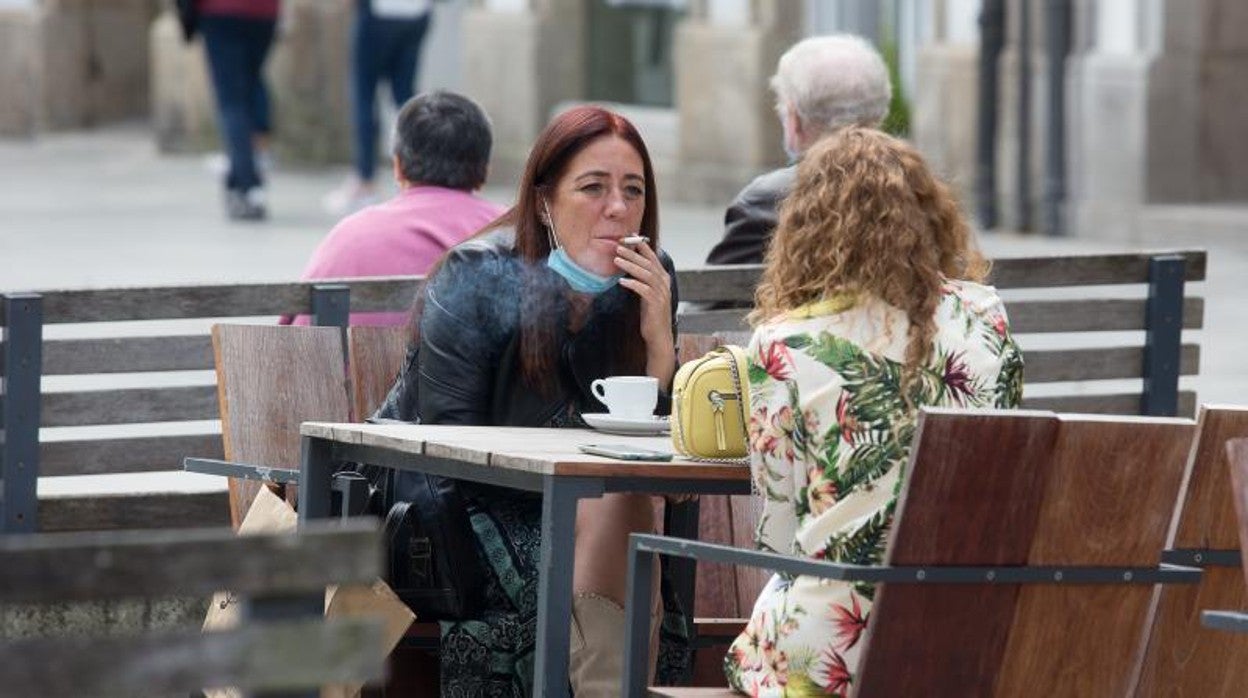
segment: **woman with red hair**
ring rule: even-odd
[[[676,368],[674,309],[678,299],[672,263],[660,249],[654,172],[644,142],[628,120],[603,108],[579,107],[555,117],[537,139],[522,176],[515,206],[475,237],[450,250],[431,273],[413,311],[413,338],[406,365],[378,416],[424,423],[537,427],[583,427],[582,413],[602,410],[590,387],[595,379],[621,374],[654,376],[665,394]],[[462,482],[456,483],[475,539],[484,587],[484,609],[479,618],[444,624],[441,655],[443,695],[531,695],[540,541],[541,496]],[[655,530],[655,508],[651,496],[617,493],[582,501],[577,512],[570,682],[576,696],[617,696],[620,683],[628,534]],[[649,241],[626,247],[622,238],[643,235]],[[668,401],[660,397],[659,413],[667,413]]]

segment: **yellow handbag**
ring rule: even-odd
[[[679,454],[697,460],[744,462],[748,455],[747,425],[750,408],[747,359],[745,350],[738,346],[725,345],[716,348],[702,357],[681,366],[674,377],[671,425],[673,448]]]

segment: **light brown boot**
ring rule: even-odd
[[[619,696],[622,683],[624,642],[626,619],[624,608],[610,599],[594,593],[578,593],[573,598],[569,666],[569,677],[574,697],[579,698],[614,698]],[[648,665],[648,677],[652,679],[657,655],[661,615],[651,612],[650,654]]]

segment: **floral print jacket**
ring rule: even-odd
[[[750,419],[751,464],[760,512],[756,540],[762,550],[861,564],[880,563],[915,425],[916,410],[909,409],[902,387],[908,323],[904,312],[873,297],[843,295],[801,308],[756,329],[749,347],[752,413]],[[773,576],[759,596],[745,631],[733,643],[724,664],[732,688],[752,696],[847,696],[854,677],[873,598],[874,586],[779,575]],[[946,281],[936,315],[937,330],[930,357],[907,388],[913,406],[1016,407],[1021,399],[1023,360],[1010,332],[1003,304],[993,288],[969,282]]]

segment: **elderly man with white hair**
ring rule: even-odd
[[[864,39],[849,33],[808,38],[794,45],[781,56],[771,86],[777,97],[776,109],[782,124],[785,150],[791,160],[790,165],[757,177],[740,192],[726,211],[724,237],[711,251],[707,259],[708,264],[740,264],[761,263],[777,221],[777,207],[790,191],[795,180],[796,162],[806,150],[822,137],[847,126],[879,127],[887,113],[891,98],[891,86],[887,66],[878,51]]]

